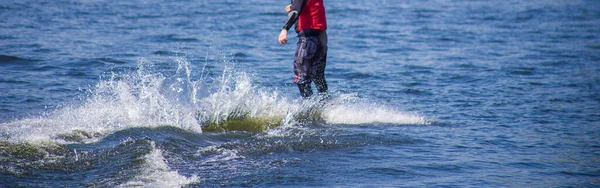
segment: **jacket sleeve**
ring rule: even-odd
[[[308,0],[292,0],[291,5],[291,10],[288,14],[288,17],[283,27],[283,29],[288,30],[297,22],[298,18],[298,17],[304,6]]]

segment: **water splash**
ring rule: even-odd
[[[152,63],[145,60],[138,61],[138,71],[132,74],[121,75],[112,73],[106,79],[102,80],[94,87],[89,89],[89,95],[81,104],[66,106],[44,116],[29,118],[3,124],[0,127],[12,140],[41,141],[55,139],[59,135],[75,131],[93,133],[109,133],[132,127],[142,126],[151,127],[166,125],[176,126],[185,129],[201,132],[200,125],[196,117],[195,109],[193,105],[196,92],[195,82],[189,80],[189,62],[182,59],[176,59],[177,72],[171,76],[166,76],[152,71]]]
[[[373,123],[396,124],[428,124],[424,117],[399,111],[388,107],[359,100],[355,95],[336,95],[322,103],[317,99],[310,100],[288,99],[278,92],[259,87],[252,82],[252,76],[226,66],[217,78],[204,77],[198,80],[193,79],[190,62],[179,56],[165,66],[143,59],[139,60],[137,71],[126,74],[110,73],[89,90],[89,95],[80,104],[63,107],[43,116],[28,118],[7,123],[0,124],[0,131],[5,139],[20,141],[74,141],[93,142],[105,135],[132,127],[153,127],[167,125],[201,133],[203,127],[211,126],[222,127],[226,125],[236,124],[250,131],[261,131],[279,126],[293,126],[307,119],[326,124],[362,124]],[[164,70],[164,66],[175,70],[174,71]],[[254,130],[249,126],[257,126]]]

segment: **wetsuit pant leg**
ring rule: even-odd
[[[314,81],[317,89],[319,93],[323,94],[327,92],[328,88],[327,83],[325,79],[325,73],[324,73],[326,65],[327,55],[328,46],[327,45],[328,42],[327,35],[326,31],[324,31],[319,34],[318,39],[321,46],[321,48],[319,48],[318,55],[317,59],[314,65],[315,74],[314,77]]]
[[[312,95],[312,90],[310,85],[315,75],[314,62],[318,56],[317,52],[321,47],[316,37],[299,36],[294,62],[294,70],[295,78],[294,80],[297,84],[302,97],[307,98]]]

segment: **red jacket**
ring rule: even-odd
[[[300,14],[298,17],[298,24],[297,22],[298,29],[297,31],[299,32],[306,29],[315,30],[326,30],[327,26],[325,8],[322,0],[308,0],[301,10]]]
[[[327,29],[326,17],[325,8],[322,0],[292,0],[291,9],[285,24],[284,23],[283,29],[289,30],[292,25],[298,21],[296,31],[299,32],[303,30],[318,30],[322,31]]]

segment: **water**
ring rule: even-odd
[[[0,2],[0,137],[0,187],[129,187],[302,186],[487,187],[600,187],[600,88],[600,1],[454,1],[442,0],[420,1],[326,1],[329,27],[329,60],[326,71],[332,97],[324,102],[301,100],[292,79],[292,60],[295,45],[278,46],[276,39],[285,18],[285,2],[255,1],[64,1],[38,1]],[[201,126],[213,126],[212,132]],[[291,45],[297,40],[291,35]]]

